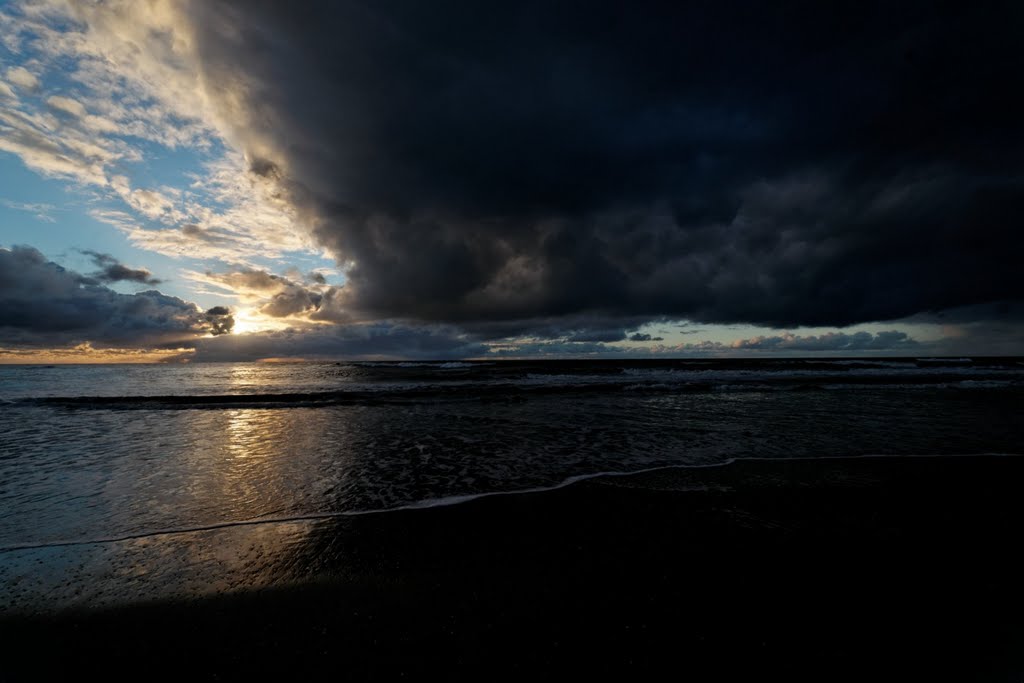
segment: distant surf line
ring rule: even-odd
[[[712,393],[780,393],[806,391],[960,390],[997,389],[1016,390],[1024,387],[1024,372],[1012,371],[997,373],[892,374],[820,373],[776,373],[772,375],[730,375],[709,377],[696,374],[675,374],[625,375],[612,378],[598,377],[573,381],[553,381],[553,377],[530,377],[517,381],[456,382],[441,384],[416,384],[315,392],[225,394],[46,396],[9,399],[0,397],[0,404],[12,408],[59,408],[75,410],[174,410],[314,408],[319,407],[408,404],[441,400],[464,401],[568,394],[663,393],[695,394]]]

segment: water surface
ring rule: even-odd
[[[1024,366],[1019,359],[885,359],[881,360],[689,361],[652,362],[580,361],[473,363],[332,363],[105,366],[0,366],[0,547],[100,540],[257,520],[288,519],[391,509],[483,494],[558,486],[569,478],[663,466],[699,466],[752,457],[1013,453],[1024,451]]]

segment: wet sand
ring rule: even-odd
[[[740,462],[728,466],[589,480],[556,491],[484,498],[453,506],[320,520],[230,527],[106,543],[1,552],[0,680],[33,680],[57,675],[218,680],[288,675],[361,680],[427,677],[491,679],[607,674],[694,680],[1021,680],[1024,673],[1024,568],[1018,547],[1024,531],[1024,457],[875,458]]]

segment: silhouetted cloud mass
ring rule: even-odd
[[[645,333],[638,333],[631,334],[628,338],[629,340],[635,342],[663,341],[663,337],[655,337],[649,334]]]
[[[1024,298],[1019,262],[1024,236],[1017,224],[1024,207],[1022,99],[1011,95],[1024,65],[1019,39],[1023,23],[1018,3],[743,3],[632,3],[312,2],[300,6],[245,1],[197,2],[187,11],[202,72],[231,135],[246,151],[253,174],[275,185],[325,246],[347,267],[347,283],[333,293],[335,309],[363,320],[386,318],[485,325],[585,316],[645,318],[682,317],[705,322],[743,322],[785,327],[852,324]],[[281,293],[265,310],[269,315],[288,315],[323,305],[295,290]],[[623,339],[624,323],[585,332],[593,340]]]
[[[234,320],[228,308],[224,306],[216,306],[207,310],[204,316],[204,319],[208,326],[208,332],[214,336],[218,336],[230,333],[234,326]]]
[[[230,311],[221,305],[204,312],[193,303],[152,290],[131,294],[119,293],[49,261],[37,249],[16,246],[10,249],[0,249],[0,345],[16,347],[57,347],[89,342],[95,346],[140,347],[187,347],[206,334],[222,334],[231,330],[233,321]]]

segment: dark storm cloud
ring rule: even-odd
[[[1024,301],[1004,301],[953,308],[931,313],[927,313],[914,316],[911,320],[916,322],[950,324],[954,325],[982,320],[1000,320],[1008,322],[1024,323]]]
[[[337,308],[358,315],[483,324],[550,320],[575,315],[688,318],[708,322],[749,322],[781,327],[849,324],[1024,297],[1019,265],[1024,239],[1019,223],[1024,207],[1022,78],[1024,13],[1019,3],[731,3],[417,2],[410,1],[289,3],[238,1],[195,3],[192,13],[203,69],[256,174],[275,183],[338,258],[354,264],[334,297]],[[290,298],[281,312],[307,305]]]
[[[468,321],[459,324],[466,332],[486,341],[494,341],[518,339],[526,337],[542,340],[562,340],[571,338],[577,341],[619,341],[625,339],[628,334],[651,320],[650,316],[637,316],[627,317],[609,314],[575,314],[568,315],[521,319]]]
[[[230,331],[234,320],[225,307],[215,307],[204,313],[195,304],[152,290],[129,295],[119,293],[50,262],[38,251],[30,247],[16,246],[10,249],[0,249],[0,347],[57,347],[89,342],[96,346],[148,347],[155,346],[188,346],[197,338],[208,333],[221,334]]]
[[[113,283],[122,281],[153,285],[159,284],[163,281],[156,278],[146,269],[132,269],[122,264],[115,258],[108,254],[83,249],[82,253],[90,256],[99,270],[82,279],[87,284]]]
[[[628,337],[629,341],[638,342],[658,341],[662,341],[665,339],[661,336],[656,337],[646,333],[638,333],[633,334]]]
[[[914,316],[908,322],[942,325],[944,338],[937,352],[947,355],[964,355],[979,354],[1003,356],[1020,355],[1024,349],[1024,302],[999,301],[988,304],[969,306]]]
[[[571,342],[614,342],[621,341],[626,339],[626,332],[619,327],[618,329],[595,329],[576,333],[567,338],[566,341]]]
[[[455,359],[485,355],[488,351],[486,347],[464,336],[457,330],[444,326],[411,326],[387,322],[373,324],[326,326],[211,338],[197,340],[193,359],[197,361],[234,361],[281,357],[308,358],[383,359],[413,359],[434,360]]]

